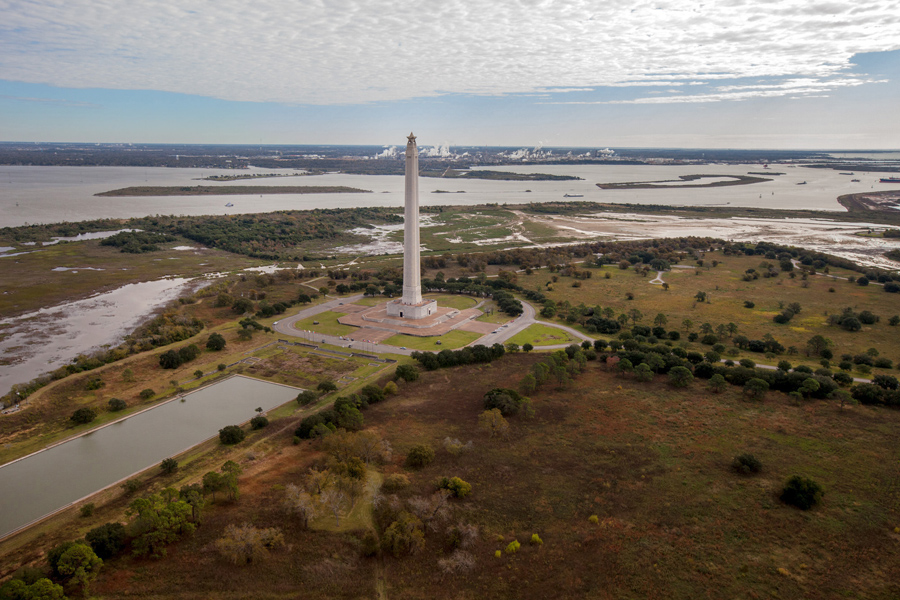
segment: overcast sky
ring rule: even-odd
[[[900,0],[662,0],[654,2],[613,0],[254,0],[0,0],[0,139],[8,141],[401,144],[412,129],[423,144],[779,148],[900,148]]]

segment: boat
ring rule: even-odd
[[[224,206],[229,207],[233,207],[234,205],[233,203],[229,202]]]
[[[879,182],[884,183],[900,183],[900,177],[888,177],[884,178],[880,178]]]
[[[854,172],[841,172],[840,175],[849,175],[851,176],[855,174]]]
[[[858,179],[851,179],[851,182],[859,182],[862,180]]]
[[[580,194],[569,194],[567,193],[563,195],[566,198],[580,198],[584,196]]]
[[[795,185],[805,185],[808,183],[805,181],[801,182],[800,182]]]

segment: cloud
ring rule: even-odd
[[[898,0],[836,1],[781,0],[777,2],[668,0],[651,3],[620,0],[571,0],[555,2],[536,0],[500,0],[479,3],[463,0],[328,0],[310,1],[180,0],[6,0],[0,3],[0,79],[82,88],[147,89],[215,97],[229,100],[307,104],[349,104],[440,96],[446,94],[494,95],[574,92],[601,87],[675,86],[744,78],[787,78],[811,80],[807,88],[838,86],[854,54],[900,49]],[[796,88],[721,91],[691,96],[711,101],[751,95],[796,95]]]
[[[84,108],[98,108],[100,105],[93,103],[76,101],[72,101],[64,99],[40,98],[36,97],[25,97],[0,94],[0,99],[3,99],[30,103],[53,104]]]

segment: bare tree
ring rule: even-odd
[[[270,549],[284,544],[283,533],[277,528],[259,529],[248,524],[241,525],[240,527],[231,524],[226,527],[224,535],[215,542],[215,548],[224,556],[235,564],[250,564],[265,557]]]
[[[289,514],[296,515],[300,521],[303,528],[308,528],[310,519],[314,517],[316,512],[315,502],[312,495],[299,486],[290,484],[286,486],[286,492],[283,504],[284,508]]]
[[[319,502],[331,510],[335,518],[337,527],[340,527],[340,510],[347,499],[347,495],[346,492],[335,487],[330,487],[321,492],[318,497]]]

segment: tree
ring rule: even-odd
[[[820,485],[811,479],[795,475],[790,478],[786,483],[779,498],[785,503],[790,504],[804,510],[809,510],[820,501],[824,493]]]
[[[816,356],[820,356],[824,350],[828,349],[832,344],[831,340],[822,336],[817,334],[808,340],[807,345],[810,353]]]
[[[522,350],[527,353],[531,352],[534,348],[533,344],[527,343],[526,343],[522,345]]]
[[[296,399],[298,403],[302,406],[306,406],[310,404],[315,401],[318,397],[315,393],[309,390],[304,390],[298,394]]]
[[[336,522],[336,526],[340,528],[340,510],[347,499],[347,493],[343,490],[336,487],[330,487],[319,493],[319,502],[331,510]]]
[[[333,381],[329,380],[323,380],[317,385],[317,389],[324,394],[325,394],[338,390],[337,385]]]
[[[654,374],[653,370],[645,363],[640,363],[634,370],[635,378],[640,382],[648,382],[653,380]]]
[[[177,369],[183,362],[178,352],[173,349],[170,349],[160,355],[159,360],[160,367],[164,369]]]
[[[236,425],[230,425],[219,430],[219,437],[221,442],[226,445],[232,445],[243,441],[246,435],[240,426]]]
[[[382,546],[384,550],[390,552],[398,558],[404,554],[413,554],[424,548],[425,544],[422,521],[408,511],[401,511],[393,522],[387,527],[382,535]]]
[[[835,389],[827,396],[831,399],[839,402],[840,409],[844,410],[843,409],[845,405],[856,405],[857,401],[853,397],[848,391],[840,389]]]
[[[71,422],[76,425],[86,424],[91,422],[96,418],[97,414],[95,410],[89,407],[81,407],[73,412],[70,418]]]
[[[694,325],[693,321],[687,318],[682,321],[682,326],[685,330],[685,331],[689,332],[693,329]]]
[[[178,462],[173,458],[166,458],[161,462],[160,467],[163,473],[167,474],[171,474],[177,471],[178,467]]]
[[[628,310],[628,318],[631,319],[632,323],[635,324],[639,321],[643,319],[643,315],[641,311],[635,308]]]
[[[694,296],[697,301],[702,303],[703,302],[707,302],[708,300],[708,296],[707,292],[702,291],[698,291]]]
[[[509,425],[499,409],[494,408],[483,411],[479,417],[479,427],[488,432],[491,438],[497,436],[503,439],[507,439],[509,431]]]
[[[396,369],[394,379],[402,379],[409,382],[416,381],[419,377],[419,372],[415,365],[407,364],[403,365],[399,365]]]
[[[820,384],[816,379],[812,378],[808,378],[803,381],[803,383],[798,391],[805,397],[808,397],[812,394],[819,390]]]
[[[87,544],[75,543],[60,557],[57,569],[61,575],[69,577],[71,582],[82,587],[83,595],[87,597],[90,584],[96,577],[103,562]]]
[[[124,548],[126,540],[126,531],[123,524],[116,522],[110,522],[96,528],[92,529],[85,535],[85,539],[99,558],[105,560],[117,555]]]
[[[709,379],[708,384],[708,389],[714,393],[720,393],[727,388],[728,384],[722,374],[716,373]]]
[[[687,387],[693,380],[693,375],[690,370],[682,366],[675,366],[668,371],[669,383],[675,387]]]
[[[134,381],[134,374],[132,368],[125,368],[122,373],[122,377],[123,381],[129,383]]]
[[[213,351],[220,351],[224,349],[226,345],[226,340],[221,334],[217,333],[212,333],[209,337],[206,343],[206,348]]]
[[[748,380],[743,387],[743,393],[752,399],[758,400],[764,397],[769,388],[769,383],[762,379],[754,377]]]
[[[281,530],[277,528],[271,528],[259,529],[247,523],[239,527],[230,523],[226,528],[224,535],[215,541],[215,549],[231,562],[237,565],[245,565],[261,561],[268,554],[269,550],[278,546],[284,545],[284,539]]]
[[[668,321],[666,316],[662,313],[658,313],[654,319],[654,324],[657,326],[664,327]]]
[[[283,502],[283,506],[287,513],[297,517],[303,530],[308,528],[310,520],[314,517],[316,513],[314,500],[312,495],[299,486],[292,484],[288,484],[285,488],[285,497]]]
[[[243,298],[239,298],[232,304],[231,309],[234,312],[240,315],[244,314],[248,312],[252,312],[254,307],[253,302],[248,299]]]
[[[30,583],[22,579],[15,578],[4,583],[0,588],[0,599],[7,600],[67,600],[62,586],[54,583],[46,577],[42,577]]]
[[[111,398],[108,402],[108,409],[112,412],[117,412],[122,410],[126,408],[127,404],[123,400],[116,398]]]
[[[195,379],[199,379],[203,377],[204,376],[204,372],[200,369],[196,369],[193,375]]]
[[[435,451],[429,444],[419,444],[411,448],[406,457],[406,465],[412,468],[422,468],[433,462],[435,455]]]

